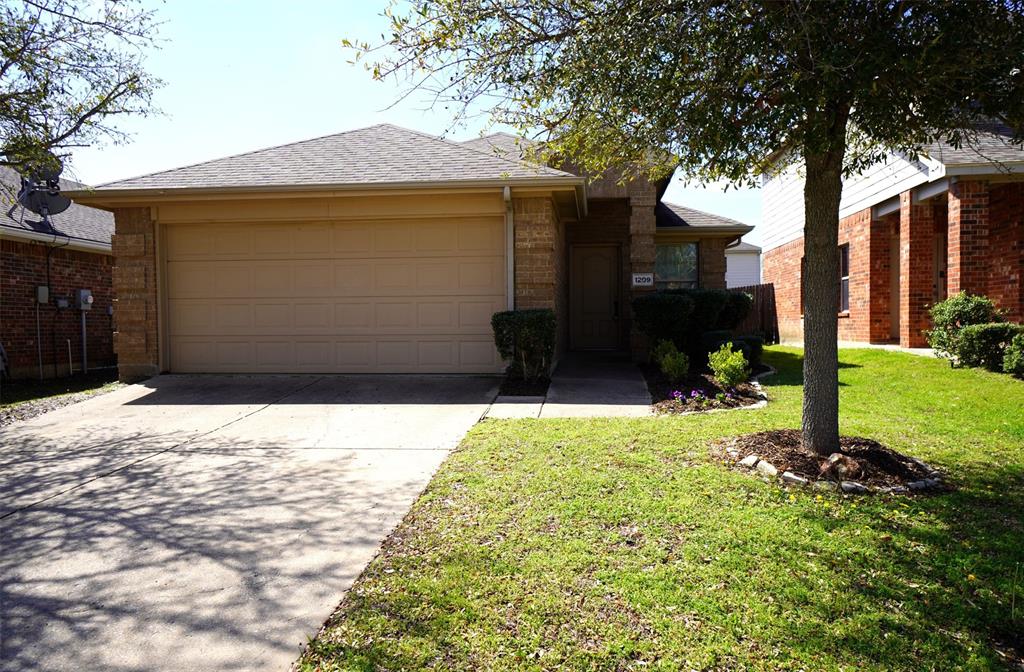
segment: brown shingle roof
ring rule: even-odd
[[[392,183],[425,183],[497,180],[578,178],[565,172],[487,153],[430,135],[386,124],[365,128],[259,150],[174,169],[99,185],[95,191],[167,189],[302,187],[353,185],[380,185]]]
[[[678,229],[684,227],[689,227],[698,230],[702,228],[735,228],[737,232],[745,232],[751,230],[751,226],[729,218],[662,201],[655,207],[656,225],[658,229],[669,228]]]
[[[1013,132],[1009,127],[999,123],[978,124],[976,137],[969,143],[956,148],[945,142],[936,143],[926,148],[928,156],[948,166],[994,163],[1017,162],[1024,162],[1024,146],[1011,143]]]

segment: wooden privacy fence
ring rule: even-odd
[[[779,332],[775,298],[774,284],[769,283],[735,288],[730,288],[730,291],[747,293],[753,297],[752,309],[747,317],[734,331],[735,335],[756,334],[763,338],[766,345],[779,343]]]

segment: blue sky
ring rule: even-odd
[[[175,0],[167,3],[153,3],[161,19],[162,48],[151,53],[147,62],[149,70],[167,84],[156,95],[155,103],[163,115],[123,120],[119,126],[133,136],[128,144],[76,150],[67,176],[94,184],[298,140],[386,122],[437,134],[446,133],[452,121],[443,107],[430,111],[416,95],[389,109],[403,90],[399,82],[374,82],[361,64],[352,65],[340,42],[344,37],[375,42],[388,25],[380,15],[387,0],[294,0],[287,2],[264,0]],[[675,179],[665,199],[756,225],[761,219],[759,191],[685,186]],[[448,133],[455,139],[475,137],[487,123],[482,119]],[[757,229],[745,239],[757,243],[761,233]]]

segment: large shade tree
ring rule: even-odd
[[[153,12],[136,0],[0,0],[0,164],[28,174],[79,147],[105,141],[121,141],[126,137],[116,121],[127,114],[149,114],[152,91],[160,83],[145,71],[143,64],[146,49],[154,44],[157,26]]]
[[[736,0],[414,0],[390,6],[391,31],[380,44],[350,43],[378,77],[400,76],[458,117],[479,112],[542,138],[549,150],[596,174],[614,166],[629,175],[677,170],[690,177],[744,184],[795,161],[803,165],[805,222],[803,442],[806,448],[825,455],[837,450],[839,419],[837,342],[838,216],[843,178],[895,151],[917,153],[939,138],[955,145],[972,142],[978,123],[996,121],[1024,129],[1024,11],[1020,0],[941,1],[851,0],[845,2]]]

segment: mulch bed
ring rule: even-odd
[[[527,381],[520,379],[506,377],[502,383],[499,394],[505,396],[538,396],[542,397],[546,395],[550,382],[550,378],[543,378],[536,381]]]
[[[841,437],[839,453],[854,460],[855,464],[844,460],[844,464],[855,471],[844,476],[822,471],[827,459],[804,451],[801,444],[801,432],[794,429],[783,429],[756,433],[725,440],[714,445],[712,451],[718,458],[733,465],[750,456],[755,456],[771,464],[779,473],[790,472],[811,482],[845,480],[855,481],[871,489],[903,487],[937,478],[936,471],[924,463],[895,451],[871,439],[856,437]]]
[[[762,400],[761,392],[747,381],[732,389],[724,389],[718,385],[710,373],[692,372],[682,380],[672,383],[661,371],[659,367],[653,364],[641,364],[640,367],[646,381],[655,412],[663,414],[671,414],[748,406]],[[761,367],[756,373],[768,371],[768,367]]]

